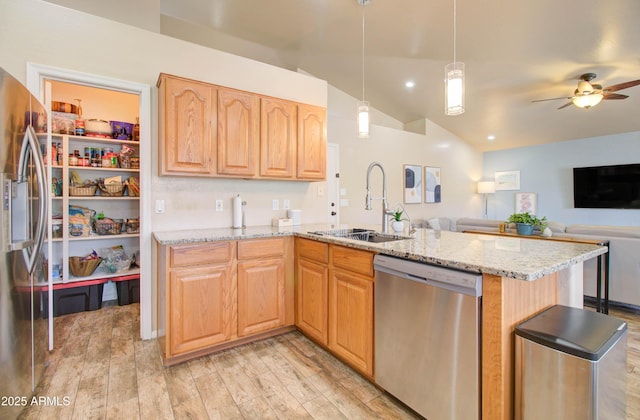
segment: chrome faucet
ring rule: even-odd
[[[388,208],[387,194],[386,181],[386,175],[384,170],[381,164],[377,162],[372,162],[369,166],[367,170],[366,181],[366,201],[365,210],[371,210],[371,200],[374,199],[382,200],[382,231],[385,232],[388,230],[388,216],[393,214],[393,211]],[[382,173],[382,178],[383,188],[382,197],[371,197],[370,181],[370,177],[373,167],[378,167]]]

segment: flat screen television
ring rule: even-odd
[[[573,168],[574,208],[604,208],[627,209],[640,209],[640,164],[626,164],[624,165],[616,165]]]

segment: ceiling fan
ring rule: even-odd
[[[552,98],[531,101],[538,102],[562,99],[566,99],[571,100],[557,109],[563,109],[573,104],[578,107],[588,109],[598,104],[602,100],[616,100],[629,98],[627,95],[619,94],[614,92],[632,87],[640,84],[640,80],[629,81],[615,85],[609,86],[604,88],[599,84],[593,84],[590,82],[596,78],[596,73],[586,73],[580,76],[580,80],[573,96]]]

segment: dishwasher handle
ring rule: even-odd
[[[459,271],[417,262],[391,257],[381,255],[377,255],[374,259],[374,269],[377,275],[378,272],[385,273],[395,277],[420,283],[455,292],[476,297],[482,296],[482,276],[479,274]]]

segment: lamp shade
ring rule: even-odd
[[[465,76],[464,71],[464,63],[460,62],[449,63],[445,68],[445,114],[451,116],[459,115],[465,113],[465,93],[464,80]]]
[[[358,138],[368,138],[369,136],[370,127],[369,106],[369,102],[364,101],[360,101],[358,104]]]
[[[495,182],[491,181],[479,181],[477,184],[477,192],[481,194],[494,193],[495,193]]]

